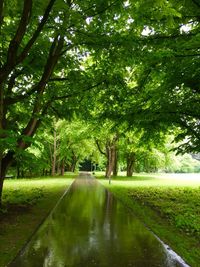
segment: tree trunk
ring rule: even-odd
[[[0,209],[2,206],[2,196],[3,184],[5,176],[6,175],[2,176],[1,174],[0,181]]]
[[[61,171],[62,166],[61,168],[61,164],[60,160],[58,160],[57,165],[57,172],[56,170],[57,174],[60,174],[62,170]]]
[[[3,185],[7,170],[8,170],[8,168],[12,162],[13,160],[13,152],[8,152],[6,156],[3,158],[1,155],[0,166],[0,208],[2,205],[2,197]]]
[[[65,168],[65,162],[63,158],[61,166],[61,175],[64,176]]]
[[[132,177],[134,171],[135,165],[135,154],[134,152],[130,152],[127,156],[127,177]]]
[[[116,147],[115,148],[114,163],[113,172],[113,176],[117,176],[118,172],[118,151]]]
[[[72,156],[73,154],[72,158],[71,171],[74,172],[75,172],[76,166],[79,159],[78,155],[77,157],[76,155],[73,150],[72,152]]]
[[[72,166],[71,170],[72,168],[72,172],[75,172],[77,161],[78,160],[73,160]]]
[[[21,164],[17,163],[17,178],[20,178],[20,165]]]
[[[54,129],[54,138],[53,153],[52,164],[52,168],[51,175],[54,176],[55,175],[56,167],[56,150],[57,146],[56,141],[56,132]]]
[[[110,178],[111,175],[113,171],[115,160],[115,146],[109,146],[111,147],[107,147],[107,162],[106,175],[104,175],[108,178]]]
[[[117,165],[117,154],[116,156],[117,150],[117,145],[118,138],[117,134],[116,137],[115,135],[111,141],[109,140],[106,145],[106,152],[107,162],[105,178],[106,176],[109,180],[109,183],[111,183],[111,178],[110,178],[112,173],[114,169]]]

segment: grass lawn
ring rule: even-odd
[[[13,258],[25,243],[39,225],[53,208],[59,199],[72,182],[75,176],[74,174],[70,174],[63,177],[48,177],[28,179],[9,179],[5,180],[3,195],[3,200],[4,206],[0,213],[0,267],[6,266]]]
[[[112,179],[111,185],[109,185],[107,180],[100,177],[100,182],[112,191],[116,196],[119,199],[141,219],[148,227],[166,243],[172,247],[187,263],[193,267],[200,267],[200,174],[152,174],[150,175],[136,175],[131,178],[128,178],[123,176]]]

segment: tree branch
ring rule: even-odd
[[[60,56],[60,53],[63,47],[64,41],[64,37],[59,35],[55,37],[50,49],[49,54],[44,70],[42,77],[39,83],[38,84],[38,90],[41,91],[43,90],[41,89],[45,87],[51,76],[55,66]]]
[[[81,91],[77,92],[76,92],[66,95],[56,97],[52,100],[61,100],[77,96],[79,96],[81,93],[89,91],[97,87],[105,82],[105,80],[102,81],[96,84],[84,89],[80,92]]]
[[[4,4],[4,0],[0,0],[0,27],[1,29],[1,25],[3,24],[3,14]]]
[[[26,57],[29,51],[35,42],[41,32],[49,17],[49,15],[56,0],[50,0],[48,5],[47,6],[41,21],[38,26],[37,28],[23,50],[17,59],[18,64],[19,63],[23,61]]]
[[[10,66],[8,67],[10,68],[14,67],[16,63],[17,52],[21,42],[23,38],[26,31],[26,28],[29,22],[31,16],[32,4],[32,0],[24,0],[24,5],[22,15],[19,24],[18,28],[14,37],[11,41],[9,46],[6,65]]]
[[[8,79],[8,83],[7,92],[6,92],[8,96],[11,94],[12,90],[13,86],[14,88],[15,83],[15,79],[21,75],[22,73],[23,75],[23,69],[21,70],[17,70],[13,71],[12,76],[11,74],[9,81]]]
[[[197,33],[191,32],[189,33],[178,34],[170,35],[164,35],[156,34],[149,36],[143,36],[141,39],[141,41],[146,40],[155,41],[153,40],[166,39],[170,39],[174,40],[172,39],[183,38],[187,38],[192,37],[197,35]]]
[[[90,17],[94,17],[103,13],[111,8],[118,2],[121,2],[118,0],[113,1],[110,5],[108,5],[106,6],[97,12],[90,15]],[[94,9],[94,5],[89,8],[85,10],[83,10],[84,13],[92,9],[93,7]]]
[[[4,101],[5,104],[8,105],[14,104],[23,100],[35,93],[37,92],[37,97],[36,95],[37,101],[35,102],[39,102],[45,88],[45,87],[51,76],[54,68],[57,62],[60,55],[60,52],[62,49],[64,41],[64,37],[57,36],[55,37],[50,49],[48,58],[44,68],[43,74],[39,82],[30,89],[27,93],[23,95],[19,95],[12,97],[7,97]]]
[[[190,134],[195,136],[198,140],[200,140],[200,136],[198,131],[197,133],[193,128],[194,127],[192,127],[185,122],[186,121],[180,120],[176,122],[182,127],[186,128],[188,133],[190,133]]]
[[[65,77],[61,78],[62,77],[53,77],[49,79],[49,82],[62,81],[60,82],[65,81],[69,81],[69,78]]]
[[[55,37],[50,49],[49,56],[46,63],[42,77],[40,81],[34,88],[37,92],[31,118],[22,132],[22,138],[24,135],[27,136],[32,137],[35,133],[41,122],[41,119],[46,112],[51,103],[49,100],[42,108],[40,104],[42,95],[44,91],[46,85],[51,75],[59,57],[60,51],[62,50],[64,39],[63,37],[58,36],[56,37]],[[21,137],[18,142],[18,147],[22,149],[28,148],[29,144],[30,143],[26,143]]]
[[[36,92],[36,86],[33,86],[27,93],[23,95],[21,94],[22,95],[17,95],[13,97],[9,97],[5,98],[4,103],[6,105],[11,105],[19,102],[27,98]]]
[[[61,118],[62,117],[60,113],[52,106],[50,104],[50,107],[54,113],[55,113],[57,117]]]
[[[24,149],[25,149],[31,145],[31,143],[30,142],[26,142],[23,138],[24,136],[33,137],[35,133],[40,125],[42,121],[42,119],[47,112],[48,109],[51,103],[49,102],[47,102],[44,106],[41,112],[38,117],[34,116],[37,115],[33,111],[32,116],[27,124],[27,126],[23,129],[21,134],[21,138],[18,139],[17,144],[17,148]]]
[[[104,152],[101,148],[98,140],[96,139],[95,138],[95,142],[99,151],[102,155],[107,156],[106,152]]]
[[[196,0],[192,0],[193,3],[200,8],[200,3]]]
[[[200,55],[200,54],[192,54],[182,55],[184,54],[180,55],[182,54],[176,54],[173,56],[178,57],[199,57]]]

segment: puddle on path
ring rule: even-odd
[[[118,201],[103,186],[93,179],[83,175],[81,179],[76,179],[68,191],[47,219],[41,226],[26,246],[18,256],[8,267],[109,267],[178,267],[187,266],[170,251],[150,232],[145,228],[143,224]]]

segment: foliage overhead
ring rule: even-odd
[[[0,146],[1,176],[3,177],[18,150],[24,150],[30,145],[37,130],[44,118],[55,116],[72,120],[75,113],[88,119],[94,118],[98,121],[103,121],[107,118],[113,120],[116,125],[128,125],[128,128],[143,134],[144,140],[161,140],[164,133],[172,131],[176,135],[175,141],[183,141],[178,148],[178,152],[198,152],[200,147],[200,137],[199,116],[200,112],[199,97],[199,24],[200,6],[197,0],[176,1],[154,0],[146,1],[142,0],[130,1],[115,0],[103,1],[99,0],[91,1],[51,0],[47,1],[35,0],[19,1],[3,0],[0,5],[0,129],[1,141]]]

